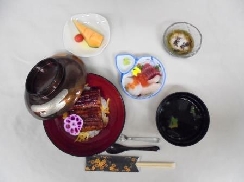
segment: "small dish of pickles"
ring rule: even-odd
[[[196,27],[189,23],[185,22],[176,22],[169,26],[166,30],[163,36],[163,43],[164,47],[168,53],[174,56],[186,58],[195,55],[199,50],[201,46],[202,42],[202,35],[198,29]]]

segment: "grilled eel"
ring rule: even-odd
[[[95,130],[100,130],[104,128],[104,123],[102,119],[101,102],[100,88],[93,87],[88,90],[84,90],[81,95],[79,99],[76,102],[74,106],[70,109],[69,114],[76,114],[80,116],[83,120],[83,126],[81,131],[83,132]]]

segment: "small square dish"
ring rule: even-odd
[[[84,57],[88,57],[95,56],[101,53],[105,49],[108,44],[110,40],[110,27],[108,22],[106,18],[98,14],[95,14],[91,13],[89,14],[78,14],[71,17],[65,24],[63,32],[63,40],[65,49],[74,54],[78,56]],[[89,45],[89,40],[88,40],[90,37],[92,31],[92,34],[96,34],[93,38],[93,42],[98,40],[98,35],[101,37],[99,46],[93,46]],[[82,33],[78,29],[76,23],[75,25],[75,21],[79,23],[84,29]],[[76,36],[77,35],[82,35],[83,39],[77,42],[75,38]],[[87,34],[87,37],[86,35],[82,34]]]

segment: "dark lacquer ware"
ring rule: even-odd
[[[73,55],[66,55],[64,56],[54,56],[43,60],[36,64],[29,73],[26,80],[26,84],[25,97],[26,105],[30,113],[36,118],[41,120],[46,119],[54,118],[60,115],[74,105],[76,101],[81,94],[86,83],[86,77],[87,75],[85,66],[82,60],[77,57]]]
[[[125,151],[132,150],[148,151],[157,151],[161,149],[157,146],[135,146],[137,147],[133,146],[126,146],[119,144],[115,143],[107,149],[106,152],[110,154],[116,154],[121,153]]]
[[[43,124],[47,135],[55,146],[64,152],[71,155],[80,157],[91,156],[100,153],[104,151],[114,143],[118,138],[123,129],[125,120],[125,109],[123,100],[120,94],[115,86],[109,81],[101,76],[95,74],[89,73],[87,76],[87,83],[89,87],[95,87],[100,88],[101,94],[102,97],[107,100],[108,98],[110,99],[109,108],[110,112],[108,116],[109,120],[105,128],[102,129],[99,134],[94,137],[82,142],[76,141],[76,136],[71,135],[64,130],[64,120],[62,116],[52,119],[44,120]]]
[[[208,110],[203,101],[198,97],[190,93],[182,92],[178,92],[168,96],[164,99],[162,101],[158,107],[156,113],[156,124],[159,131],[163,138],[173,145],[180,146],[189,146],[198,143],[205,135],[209,128],[210,118]]]

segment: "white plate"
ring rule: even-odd
[[[70,52],[78,56],[85,57],[89,57],[94,56],[99,54],[104,50],[108,43],[110,39],[110,27],[107,20],[102,16],[98,14],[79,14],[71,17],[66,23],[64,27],[63,36],[63,40],[65,48],[66,49]],[[93,48],[89,47],[86,41],[81,41],[83,42],[77,43],[74,39],[75,35],[79,34],[79,33],[72,20],[75,19],[87,25],[100,33],[104,36],[104,40],[99,48]]]

